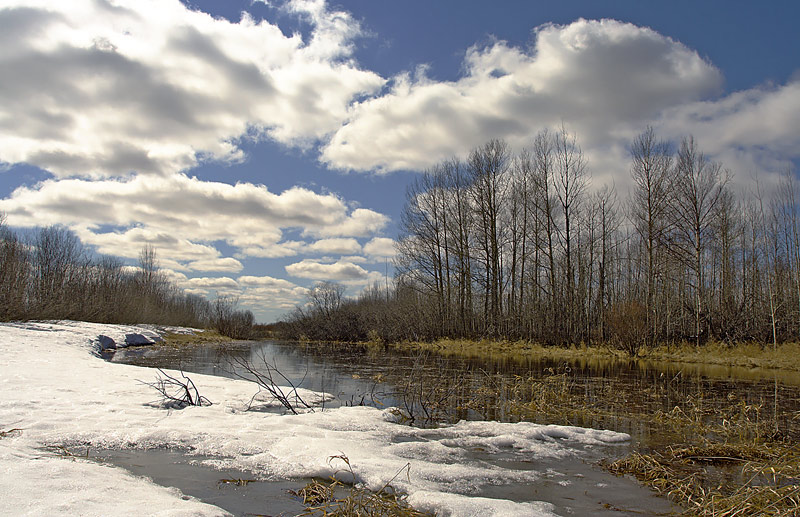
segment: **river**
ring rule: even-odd
[[[241,363],[263,368],[265,364],[285,383],[334,395],[325,407],[348,405],[398,406],[407,410],[415,425],[429,427],[461,420],[531,421],[610,429],[631,434],[632,442],[625,446],[584,447],[572,461],[528,461],[512,454],[489,454],[479,450],[470,451],[470,460],[545,473],[535,483],[493,485],[476,495],[520,501],[546,501],[554,504],[559,515],[659,515],[676,509],[669,502],[629,479],[612,476],[596,465],[602,459],[616,459],[636,449],[649,449],[670,438],[665,432],[630,416],[635,412],[620,411],[620,406],[665,412],[703,408],[702,415],[713,415],[715,406],[741,400],[743,407],[757,407],[759,412],[792,415],[800,405],[800,375],[762,371],[597,361],[565,362],[546,361],[448,358],[426,353],[392,351],[381,347],[302,344],[267,342],[175,347],[132,348],[116,351],[111,361],[231,377],[247,375]],[[99,459],[153,478],[157,483],[177,488],[238,515],[270,513],[298,514],[304,508],[286,491],[300,488],[307,480],[257,480],[242,484],[220,481],[253,478],[246,472],[214,470],[200,459],[179,451],[98,451]],[[593,411],[553,412],[559,397],[580,398]],[[536,385],[549,391],[521,393],[519,388]],[[542,406],[542,398],[553,403]]]

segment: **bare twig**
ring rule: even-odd
[[[155,389],[162,397],[162,405],[172,408],[179,409],[189,406],[208,406],[212,405],[211,401],[205,397],[200,395],[198,390],[192,380],[181,371],[182,380],[170,375],[158,368],[159,376],[155,381],[150,383],[141,381],[142,383]]]
[[[232,355],[227,355],[227,360],[230,367],[228,372],[236,378],[256,383],[258,387],[258,391],[251,399],[248,405],[249,410],[259,393],[266,391],[285,408],[294,414],[298,414],[297,408],[314,409],[298,393],[299,385],[303,383],[308,372],[307,370],[302,380],[296,385],[278,369],[274,361],[270,362],[266,357],[263,351],[260,351],[258,365],[248,358]],[[287,390],[277,384],[276,380],[281,381],[289,386]]]

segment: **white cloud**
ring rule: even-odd
[[[577,134],[597,186],[614,181],[623,191],[629,180],[628,144],[649,124],[663,137],[675,140],[692,133],[706,153],[732,170],[741,184],[756,172],[767,182],[774,182],[775,174],[800,160],[800,80],[780,86],[768,85],[722,96],[723,79],[719,70],[693,50],[650,29],[612,20],[579,20],[567,25],[547,25],[537,28],[531,49],[515,48],[502,41],[467,50],[461,79],[441,82],[427,78],[423,67],[415,75],[401,74],[393,79],[391,91],[352,105],[348,122],[332,136],[322,151],[321,160],[333,168],[385,172],[404,169],[421,170],[452,156],[461,156],[492,138],[504,138],[516,150],[530,144],[535,133],[545,127],[553,128],[565,124],[568,130]]]
[[[289,289],[293,289],[297,286],[288,280],[276,278],[269,276],[254,276],[246,275],[244,276],[240,276],[237,280],[241,286],[250,287],[274,288]]]
[[[240,272],[243,268],[243,264],[234,258],[226,257],[224,258],[220,258],[192,261],[186,266],[191,270],[195,271],[214,272],[231,272],[235,273]]]
[[[725,163],[750,164],[738,167],[740,174],[745,175],[763,168],[773,171],[779,171],[789,165],[789,160],[800,158],[800,80],[779,87],[765,86],[734,93],[718,101],[702,101],[679,106],[666,111],[659,123],[659,129],[667,136],[677,138],[690,132],[695,136],[705,152],[720,157]]]
[[[202,277],[198,278],[194,278],[188,279],[182,282],[182,285],[188,288],[201,289],[230,289],[234,290],[239,289],[239,285],[234,279],[227,277],[219,277],[215,278],[209,277]]]
[[[124,176],[132,171],[163,174],[187,169],[203,159],[237,161],[244,158],[237,139],[267,136],[285,144],[305,146],[340,127],[351,99],[376,91],[385,81],[375,73],[359,69],[352,60],[352,39],[360,34],[359,25],[348,14],[328,9],[322,1],[290,1],[288,10],[307,18],[313,27],[307,42],[296,34],[286,36],[277,25],[252,19],[245,13],[237,24],[190,9],[177,0],[118,0],[112,4],[87,0],[62,1],[20,0],[5,2],[0,10],[0,67],[5,78],[0,94],[0,162],[34,164],[60,176]]]
[[[364,245],[364,252],[369,255],[375,258],[393,258],[395,255],[395,242],[392,238],[379,237],[375,237]]]
[[[161,257],[168,257],[177,262],[170,265],[174,269],[239,272],[242,268],[239,260],[223,256],[212,243],[222,240],[238,250],[237,258],[291,256],[307,248],[317,252],[348,254],[360,252],[360,244],[350,236],[372,236],[389,222],[385,215],[362,208],[351,210],[345,200],[333,194],[320,194],[296,186],[277,195],[263,186],[244,183],[233,185],[190,178],[181,174],[166,176],[138,176],[125,180],[51,179],[32,187],[19,187],[7,198],[0,201],[0,211],[7,214],[9,224],[20,226],[41,226],[58,223],[73,227],[84,242],[97,246],[101,252],[135,258],[144,244],[153,244]],[[321,240],[309,245],[299,241],[283,241],[283,232],[287,229],[300,229],[303,234],[348,236],[343,238]],[[102,225],[111,225],[118,230],[105,230]]]
[[[501,41],[484,48],[472,47],[465,56],[465,77],[453,82],[434,82],[421,73],[413,78],[406,74],[394,78],[392,90],[388,94],[360,102],[351,109],[349,122],[332,137],[321,158],[332,167],[359,170],[421,169],[496,137],[507,138],[515,147],[525,144],[538,129],[566,121],[588,147],[597,147],[614,138],[614,130],[620,125],[638,125],[650,120],[668,107],[705,98],[720,91],[722,80],[720,72],[687,47],[650,29],[610,20],[579,20],[569,25],[547,25],[537,29],[534,46],[529,50],[514,48]]]
[[[305,259],[301,261],[284,267],[290,275],[301,278],[316,280],[345,281],[362,280],[367,277],[368,272],[360,266],[347,261],[339,261],[329,264],[322,263],[318,261],[310,259]]]
[[[266,316],[260,319],[265,320],[279,316],[275,311],[281,311],[285,312],[302,303],[306,297],[307,289],[299,286],[287,280],[266,276],[251,276],[247,275],[238,277],[237,282],[244,289],[239,296],[240,303],[253,309],[257,316],[262,313]]]
[[[322,239],[314,242],[307,246],[306,250],[312,252],[324,254],[355,254],[360,253],[362,249],[361,246],[355,238],[331,238],[329,239]]]
[[[340,223],[335,225],[331,224],[323,226],[313,225],[309,225],[305,233],[308,235],[317,235],[325,237],[350,236],[363,237],[376,233],[385,227],[389,220],[385,215],[379,213],[369,209],[357,208],[345,219]]]

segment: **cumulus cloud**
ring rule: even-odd
[[[295,289],[297,286],[288,280],[276,278],[269,276],[256,276],[246,275],[244,276],[240,276],[237,280],[239,285],[246,287],[258,287],[268,289]]]
[[[433,82],[421,71],[415,78],[407,74],[394,78],[392,90],[388,94],[362,101],[352,107],[349,121],[332,138],[323,151],[322,159],[332,167],[360,170],[420,169],[496,137],[506,138],[513,144],[524,144],[537,129],[567,121],[591,147],[607,140],[605,133],[619,123],[636,124],[654,118],[664,108],[701,99],[720,91],[722,82],[721,72],[687,47],[650,29],[610,20],[580,20],[568,25],[547,25],[536,29],[534,44],[531,49],[514,48],[501,41],[468,50],[465,59],[465,76],[455,82]]]
[[[275,278],[270,276],[251,276],[247,275],[238,277],[237,281],[242,289],[239,299],[243,304],[262,309],[267,307],[273,310],[285,311],[301,304],[306,297],[307,289],[284,279]]]
[[[319,194],[307,189],[295,187],[276,195],[260,184],[241,183],[234,185],[200,180],[180,174],[165,176],[138,176],[124,180],[50,179],[32,187],[19,187],[7,198],[0,201],[0,211],[6,213],[10,224],[20,226],[41,226],[58,223],[73,227],[84,242],[97,246],[101,252],[135,258],[143,245],[148,242],[188,270],[239,272],[242,265],[237,259],[222,256],[212,242],[224,241],[238,250],[238,257],[291,256],[306,248],[316,252],[350,254],[360,252],[360,245],[352,236],[372,236],[389,222],[385,215],[362,208],[351,210],[346,201],[334,194]],[[301,233],[321,235],[343,235],[348,237],[319,240],[309,245],[303,242],[282,240],[285,229],[300,229]],[[119,230],[107,230],[108,225]]]
[[[330,264],[322,263],[318,261],[310,259],[305,259],[301,261],[284,267],[289,274],[296,277],[317,280],[333,280],[337,281],[360,280],[366,277],[367,271],[362,267],[350,262],[340,261]]]
[[[331,238],[329,239],[321,239],[314,242],[307,246],[307,251],[324,254],[356,254],[362,252],[362,247],[355,238]]]
[[[395,242],[392,238],[379,237],[375,237],[364,245],[364,252],[372,257],[381,259],[388,258],[393,258],[395,255]]]
[[[196,271],[215,272],[240,272],[243,268],[243,264],[239,261],[233,258],[227,257],[219,258],[203,260],[199,260],[191,262],[187,265],[188,269]]]
[[[800,158],[800,80],[781,86],[764,86],[733,93],[718,101],[701,101],[674,107],[665,112],[658,125],[660,130],[672,139],[691,131],[703,147],[705,151],[720,158],[727,163],[749,163],[749,167],[741,167],[740,171],[745,174],[756,171],[763,167],[775,171],[787,167],[790,160]]]
[[[118,176],[136,172],[163,174],[187,169],[202,160],[238,161],[243,158],[239,139],[268,137],[288,145],[305,146],[340,127],[352,98],[377,91],[385,81],[373,72],[359,69],[352,59],[352,39],[360,34],[360,26],[348,14],[329,9],[323,1],[289,1],[288,10],[309,20],[312,28],[306,41],[297,34],[286,36],[278,26],[243,13],[238,24],[192,10],[177,0],[119,0],[113,3],[84,0],[53,2],[42,0],[8,1],[0,9],[0,131],[0,162],[33,164],[60,176]]]
[[[707,153],[744,177],[755,171],[765,175],[785,168],[800,157],[800,80],[781,86],[769,85],[723,95],[722,72],[691,49],[648,28],[611,20],[579,20],[567,25],[549,24],[535,29],[533,45],[527,49],[514,47],[501,40],[466,51],[463,77],[454,81],[435,81],[428,78],[423,67],[414,74],[404,73],[392,79],[390,92],[354,103],[347,123],[328,140],[320,159],[333,168],[384,173],[403,169],[422,170],[454,155],[461,156],[492,138],[505,138],[515,150],[528,145],[539,128],[565,126],[576,133],[597,183],[627,183],[629,162],[627,147],[632,139],[650,124],[664,137],[675,140],[692,133]]]
[[[201,277],[197,278],[193,278],[183,281],[182,285],[188,288],[211,289],[238,289],[239,287],[238,283],[233,279],[228,277],[219,277],[215,278],[207,277]]]

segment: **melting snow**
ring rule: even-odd
[[[346,455],[358,482],[377,490],[410,463],[410,472],[394,479],[393,486],[408,493],[414,507],[447,516],[518,516],[554,515],[554,506],[543,502],[522,503],[474,496],[477,486],[534,481],[541,473],[508,469],[471,459],[468,450],[495,451],[512,450],[530,459],[563,457],[580,453],[576,447],[625,442],[630,436],[614,432],[562,426],[546,426],[528,423],[464,422],[437,429],[417,429],[397,423],[397,414],[367,407],[345,407],[296,415],[244,411],[257,389],[253,383],[199,374],[189,375],[201,393],[214,405],[171,411],[158,407],[156,391],[142,383],[154,381],[156,370],[107,362],[96,357],[103,336],[122,344],[130,333],[153,337],[153,328],[73,322],[0,323],[0,430],[23,429],[0,439],[0,493],[4,494],[3,511],[16,515],[76,514],[87,515],[226,515],[225,511],[115,468],[80,459],[62,458],[43,449],[49,445],[76,444],[107,448],[140,447],[178,447],[216,458],[216,465],[252,471],[258,475],[286,478],[337,476],[346,480],[350,475],[343,462],[330,457]],[[323,395],[303,391],[303,399],[322,401]]]

